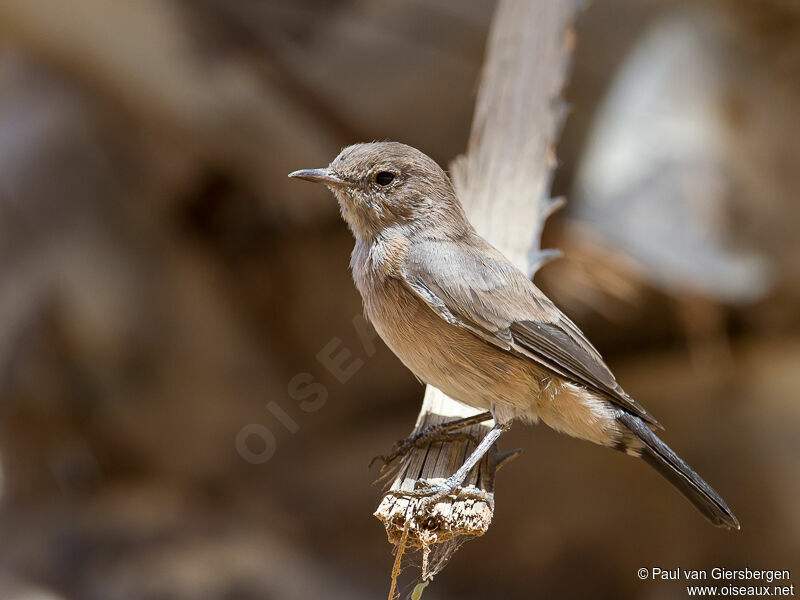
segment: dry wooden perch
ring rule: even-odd
[[[566,79],[575,38],[573,24],[581,3],[577,0],[502,0],[497,7],[490,35],[467,152],[451,164],[452,180],[459,196],[476,230],[531,276],[553,253],[540,250],[541,231],[546,217],[561,203],[548,197],[555,160],[554,144],[567,110],[560,95]],[[402,461],[397,475],[375,514],[385,525],[389,541],[397,547],[396,576],[404,549],[424,549],[422,580],[433,577],[462,542],[486,532],[493,516],[493,504],[468,497],[443,499],[435,503],[397,493],[417,489],[419,481],[438,483],[456,471],[476,445],[466,438],[412,450]],[[455,401],[429,385],[413,434],[430,425],[478,413],[474,410]],[[494,472],[502,461],[496,452],[479,463],[465,482],[493,496]],[[489,422],[467,428],[479,440],[493,424]]]

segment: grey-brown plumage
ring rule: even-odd
[[[739,528],[738,522],[721,497],[653,433],[660,424],[621,388],[599,354],[580,331],[523,273],[472,229],[445,172],[428,156],[409,146],[391,141],[346,147],[328,168],[293,172],[290,176],[323,183],[335,193],[343,216],[356,240],[351,262],[354,279],[364,301],[365,312],[387,345],[417,377],[464,404],[490,411],[498,424],[467,462],[438,492],[447,493],[462,483],[464,475],[511,421],[543,422],[561,432],[642,457],[666,477],[715,525]]]

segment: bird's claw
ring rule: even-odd
[[[467,432],[461,432],[443,431],[435,425],[428,427],[404,440],[401,440],[395,443],[389,455],[380,455],[373,457],[369,464],[368,468],[371,468],[379,460],[383,462],[381,469],[382,471],[396,460],[405,456],[414,448],[421,449],[427,444],[451,442],[458,440],[470,440],[477,445],[478,441],[475,436]]]

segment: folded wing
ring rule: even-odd
[[[515,267],[497,250],[476,235],[467,243],[438,240],[416,241],[406,255],[402,271],[403,282],[444,320],[467,330],[486,341],[504,350],[534,361],[557,375],[604,394],[613,402],[655,426],[660,427],[657,421],[622,389],[600,355],[583,334],[520,270]]]

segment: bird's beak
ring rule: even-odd
[[[313,182],[326,184],[327,185],[346,185],[347,182],[340,178],[327,168],[322,168],[318,169],[306,169],[294,171],[288,175],[292,178],[297,178]]]

